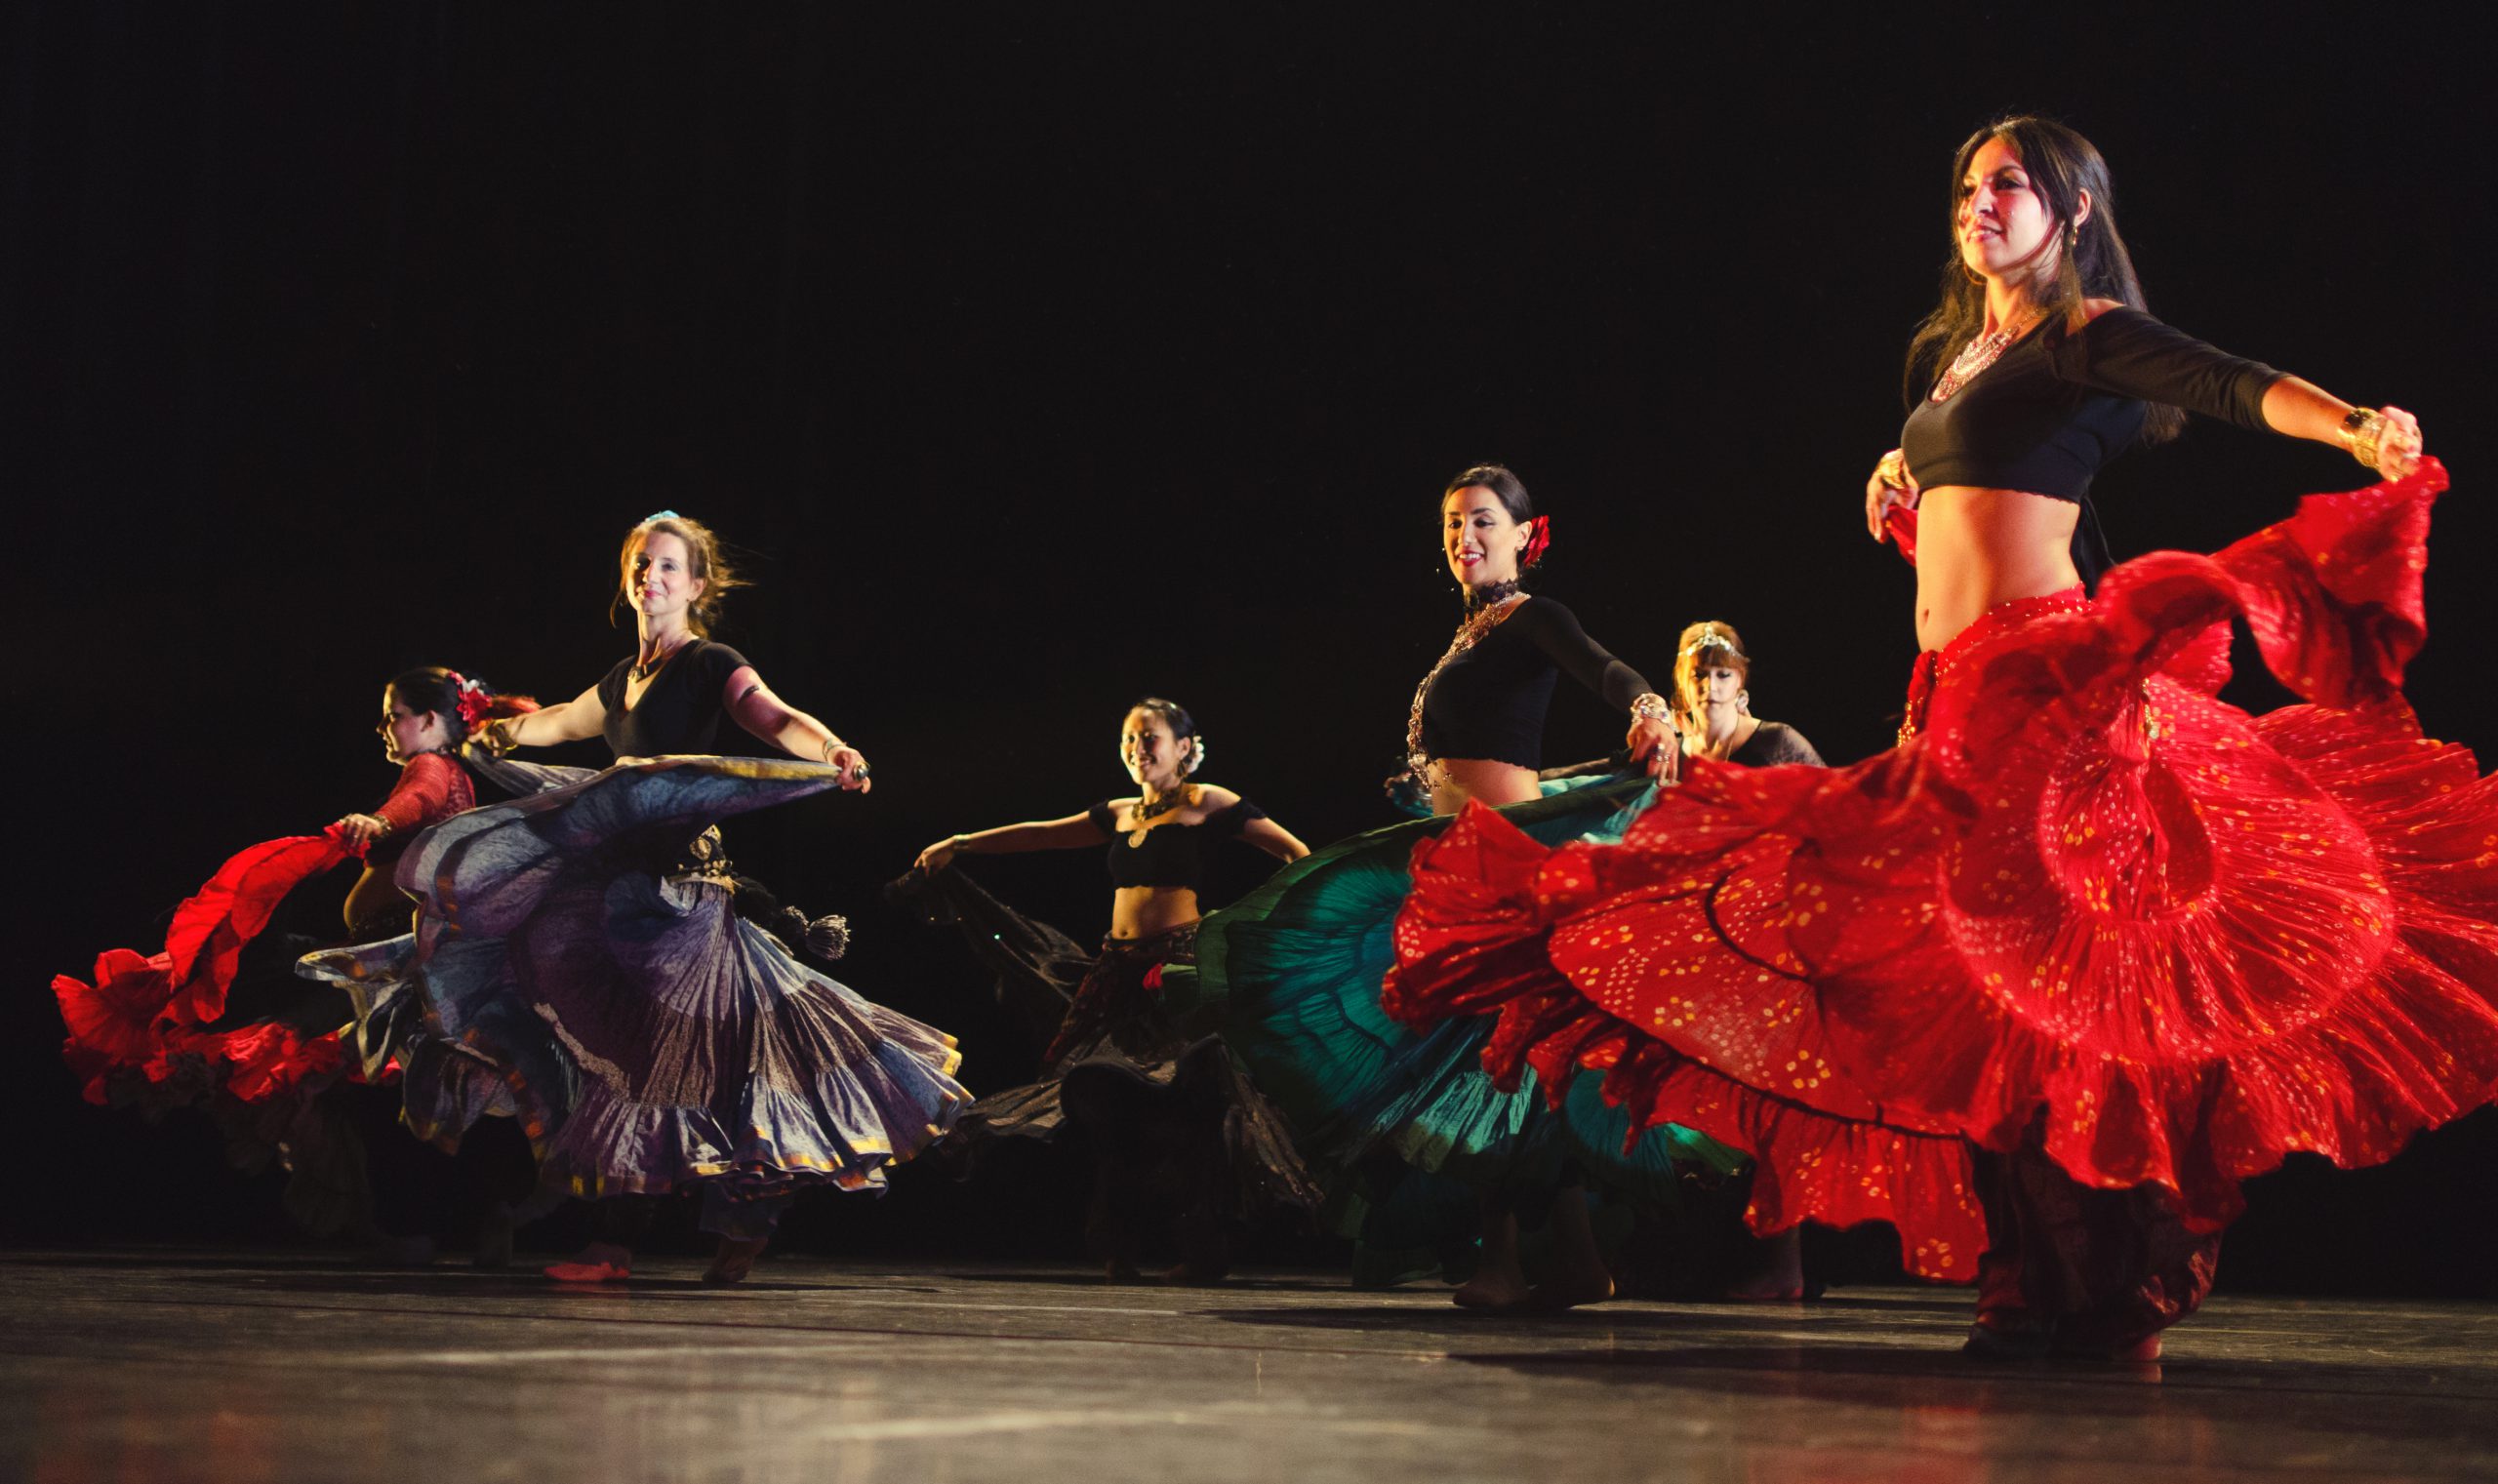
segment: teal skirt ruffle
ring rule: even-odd
[[[1638,1199],[1671,1201],[1686,1172],[1733,1172],[1742,1156],[1698,1134],[1672,1125],[1655,1128],[1626,1148],[1628,1114],[1603,1104],[1597,1079],[1580,1079],[1561,1111],[1550,1110],[1531,1070],[1514,1091],[1501,1092],[1479,1065],[1490,1017],[1416,1031],[1390,1018],[1380,1004],[1381,980],[1393,961],[1392,925],[1408,890],[1412,847],[1447,822],[1433,819],[1390,826],[1337,843],[1287,866],[1248,898],[1202,920],[1194,977],[1166,976],[1166,994],[1187,1000],[1222,1033],[1291,1125],[1305,1159],[1340,1180],[1384,1158],[1522,1204],[1558,1186],[1573,1166],[1593,1183]],[[1642,797],[1645,780],[1599,780],[1500,812],[1538,840],[1553,845],[1602,828]]]

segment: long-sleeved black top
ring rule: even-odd
[[[1942,402],[1922,397],[1904,424],[1901,450],[1919,487],[1958,486],[2017,490],[2069,501],[2082,501],[2097,470],[2131,444],[2144,426],[2146,402],[2165,403],[2259,431],[2267,427],[2262,413],[2263,394],[2283,374],[2263,363],[2232,356],[2139,310],[2119,306],[2070,332],[2059,319],[2034,330]]]
[[[1473,647],[1442,666],[1431,682],[1425,702],[1422,737],[1424,751],[1432,758],[1491,759],[1530,768],[1539,768],[1546,718],[1558,675],[1565,671],[1624,714],[1637,697],[1652,689],[1639,673],[1590,639],[1570,610],[1549,598],[1529,596]]]

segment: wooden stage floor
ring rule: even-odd
[[[1262,1274],[1218,1290],[1109,1287],[1068,1268],[769,1262],[741,1289],[704,1290],[696,1260],[656,1260],[620,1291],[561,1290],[529,1273],[356,1270],[307,1254],[145,1251],[0,1254],[0,1480],[85,1480],[781,1481],[1317,1480],[2083,1481],[2498,1479],[2498,1305],[2222,1299],[2176,1333],[2160,1366],[1989,1367],[1957,1355],[1968,1296],[1957,1290],[1848,1290],[1808,1306],[1618,1303],[1551,1319],[1486,1320],[1456,1312],[1436,1288],[1354,1293],[1325,1274]]]

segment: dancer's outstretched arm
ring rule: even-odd
[[[957,834],[924,848],[913,863],[916,869],[932,872],[946,868],[956,855],[973,854],[994,855],[1099,846],[1105,837],[1087,814],[1056,820],[1020,822],[966,834]]]
[[[500,753],[520,746],[542,747],[599,737],[604,729],[607,714],[594,685],[574,699],[521,714],[491,721],[477,734],[488,749]]]
[[[864,755],[844,742],[820,720],[780,701],[750,664],[730,673],[722,699],[732,717],[751,735],[801,760],[826,762],[843,769],[842,789],[865,793],[873,787]]]

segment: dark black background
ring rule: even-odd
[[[273,1185],[226,1174],[204,1128],[144,1126],[77,1102],[46,983],[111,944],[154,947],[167,911],[232,849],[372,804],[391,779],[370,731],[383,681],[408,663],[444,662],[553,699],[586,686],[631,643],[602,619],[622,532],[663,505],[710,520],[751,557],[725,637],[876,760],[873,797],[818,800],[741,826],[741,862],[861,927],[850,977],[870,994],[962,1032],[979,1088],[1029,1065],[960,951],[877,907],[874,891],[935,836],[1079,807],[1121,786],[1113,734],[1130,698],[1177,695],[1203,720],[1213,767],[1313,843],[1376,824],[1411,689],[1455,619],[1430,524],[1440,482],[1470,461],[1512,462],[1556,521],[1547,587],[1653,678],[1685,621],[1721,616],[1750,639],[1760,704],[1844,761],[1885,744],[1913,650],[1909,570],[1861,532],[1864,473],[1896,437],[1900,349],[1934,293],[1950,150],[1999,108],[2054,112],[2101,144],[2156,311],[2355,399],[2412,408],[2459,481],[2440,510],[2414,700],[2433,733],[2498,747],[2483,673],[2498,598],[2478,573],[2489,544],[2491,119],[2463,41],[2391,10],[1975,9],[1834,29],[1800,10],[1361,25],[1317,12],[1223,20],[1174,9],[1089,20],[1017,10],[869,20],[861,7],[88,4],[9,11],[0,224],[10,583],[25,601],[6,678],[20,808],[6,995],[11,1241],[276,1237]],[[2498,1114],[2480,1113],[2370,1173],[2294,1169],[2255,1183],[2225,1285],[2491,1294]],[[2335,452],[2205,425],[2099,483],[2117,552],[2218,545],[2361,473]],[[811,1201],[788,1241],[832,1250],[1004,1250],[1025,1219],[915,1173],[893,1201]],[[1105,915],[1094,863],[1070,857],[982,862],[994,889],[1082,939]],[[1591,699],[1559,700],[1551,755],[1596,753],[1614,727]]]

